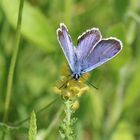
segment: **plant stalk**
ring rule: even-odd
[[[8,119],[8,114],[9,108],[11,97],[12,90],[13,80],[15,68],[17,59],[18,52],[19,48],[20,38],[21,25],[22,21],[22,14],[24,2],[24,0],[20,0],[19,10],[18,17],[16,32],[15,39],[14,48],[12,56],[9,70],[7,83],[6,96],[4,109],[4,113],[3,122],[6,122]]]
[[[76,121],[76,118],[74,116],[75,110],[73,108],[73,104],[75,100],[73,99],[67,99],[65,100],[64,98],[65,110],[65,118],[64,118],[59,130],[61,138],[65,140],[75,140],[76,138],[76,136],[74,130],[74,125]]]
[[[14,47],[12,56],[10,65],[9,70],[7,84],[6,93],[6,97],[5,101],[4,110],[3,122],[5,123],[8,119],[8,115],[9,107],[11,99],[12,88],[14,73],[15,68],[16,64],[17,57],[19,48],[20,38],[21,25],[22,21],[22,14],[24,2],[24,0],[20,0],[19,8],[18,17],[16,31],[15,37],[15,41],[13,47]],[[5,134],[7,133],[3,132],[2,136],[2,140],[6,139],[5,138]]]

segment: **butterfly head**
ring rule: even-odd
[[[73,76],[74,80],[78,80],[80,78],[81,74],[78,74],[77,73],[73,74]]]

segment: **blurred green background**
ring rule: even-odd
[[[140,54],[140,0],[31,0],[25,1],[23,12],[22,34],[16,68],[15,69],[10,107],[7,125],[12,126],[30,116],[32,110],[39,110],[48,104],[58,96],[53,89],[56,82],[60,77],[60,72],[63,64],[67,63],[57,40],[56,31],[60,22],[64,22],[68,28],[75,45],[78,36],[87,29],[94,27],[99,28],[104,38],[112,36],[119,38],[123,44],[123,51],[113,59],[102,66],[90,72],[89,82],[91,82],[99,88],[99,90],[95,90],[91,86],[89,91],[81,96],[79,100],[80,104],[80,107],[76,113],[78,120],[75,126],[75,131],[77,135],[77,140],[140,140]],[[8,70],[14,46],[15,30],[17,19],[19,3],[19,0],[0,0],[0,122],[2,122],[4,111],[4,107]],[[60,111],[62,110],[63,103],[61,99],[58,99],[52,106],[48,108],[37,117],[37,125],[38,127],[37,140],[53,140],[60,139],[58,131],[59,126],[64,116],[64,112]],[[20,128],[7,130],[7,127],[0,124],[0,135],[6,130],[6,140],[28,140],[28,122],[23,124]]]

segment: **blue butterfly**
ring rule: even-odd
[[[122,45],[121,41],[116,38],[112,37],[106,39],[102,39],[101,33],[100,32],[98,28],[93,28],[88,30],[78,37],[78,42],[76,48],[73,44],[67,28],[65,24],[64,23],[60,23],[60,28],[57,29],[57,34],[58,40],[66,58],[68,62],[71,72],[72,77],[76,80],[78,80],[81,75],[87,72],[92,70],[106,62],[111,59],[122,50]]]

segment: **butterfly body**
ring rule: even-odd
[[[80,78],[81,74],[75,73],[74,75],[73,73],[73,77],[76,81],[77,80]]]
[[[78,38],[78,42],[76,48],[73,44],[67,28],[62,22],[60,25],[60,28],[57,29],[57,32],[58,40],[66,58],[68,62],[70,69],[72,77],[76,80],[78,80],[82,74],[83,74],[94,69],[99,66],[111,59],[117,54],[121,51],[122,47],[121,41],[115,38],[111,37],[103,40],[100,32],[98,28],[93,28],[85,32],[80,36]]]

